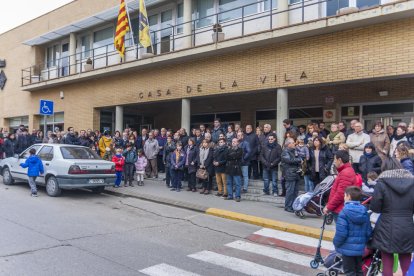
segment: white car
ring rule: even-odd
[[[30,155],[29,150],[33,148],[36,149],[36,153],[42,161],[44,168],[44,174],[36,178],[36,183],[40,185],[46,186],[46,191],[49,196],[59,196],[62,189],[91,188],[94,193],[100,193],[104,191],[105,187],[114,185],[116,177],[115,172],[115,165],[113,162],[102,160],[100,156],[90,149],[86,147],[72,145],[58,144],[35,144],[16,157],[11,157],[1,160],[0,165],[0,173],[3,177],[3,181],[5,185],[11,185],[16,180],[28,181],[27,173],[27,169],[22,168],[20,164],[25,162]]]

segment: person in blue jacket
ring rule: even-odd
[[[30,155],[28,159],[24,162],[19,165],[23,168],[28,168],[28,174],[27,172],[32,197],[37,197],[37,189],[35,180],[39,175],[43,175],[44,174],[44,170],[42,162],[38,156],[36,156],[36,149],[33,148],[29,150]]]
[[[345,205],[343,209],[339,214],[336,226],[336,231],[333,242],[337,252],[342,255],[344,274],[348,276],[363,276],[362,265],[362,257],[364,253],[365,247],[372,234],[372,230],[367,210],[359,201],[362,193],[360,188],[356,186],[350,186],[345,191],[344,199],[345,201]]]

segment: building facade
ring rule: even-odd
[[[234,123],[262,125],[268,122],[281,133],[283,119],[290,118],[297,124],[305,124],[312,121],[331,121],[361,119],[369,129],[374,121],[381,120],[386,124],[414,122],[414,0],[395,1],[383,0],[351,0],[347,1],[319,0],[302,1],[292,0],[192,0],[174,1],[160,0],[146,1],[154,51],[137,46],[138,23],[137,18],[138,1],[127,1],[134,34],[128,34],[126,41],[126,55],[123,61],[114,49],[113,41],[119,5],[117,0],[99,1],[77,0],[5,33],[0,34],[0,60],[6,60],[2,70],[7,79],[0,93],[0,125],[12,129],[23,123],[31,129],[43,128],[44,118],[39,113],[40,99],[54,100],[55,115],[46,117],[47,128],[66,127],[120,130],[127,126],[139,129],[143,127],[189,128],[202,123],[211,124],[215,117],[226,123]]]

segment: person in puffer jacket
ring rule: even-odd
[[[362,266],[362,257],[364,253],[365,247],[372,234],[372,230],[370,220],[366,208],[359,202],[362,193],[360,188],[356,186],[350,186],[345,191],[344,199],[345,201],[345,205],[343,209],[340,213],[336,225],[336,232],[333,241],[336,252],[342,255],[344,275],[354,275],[361,276],[363,275]]]

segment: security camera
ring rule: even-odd
[[[64,97],[64,92],[62,91],[60,91],[60,99],[62,99],[63,101]]]

